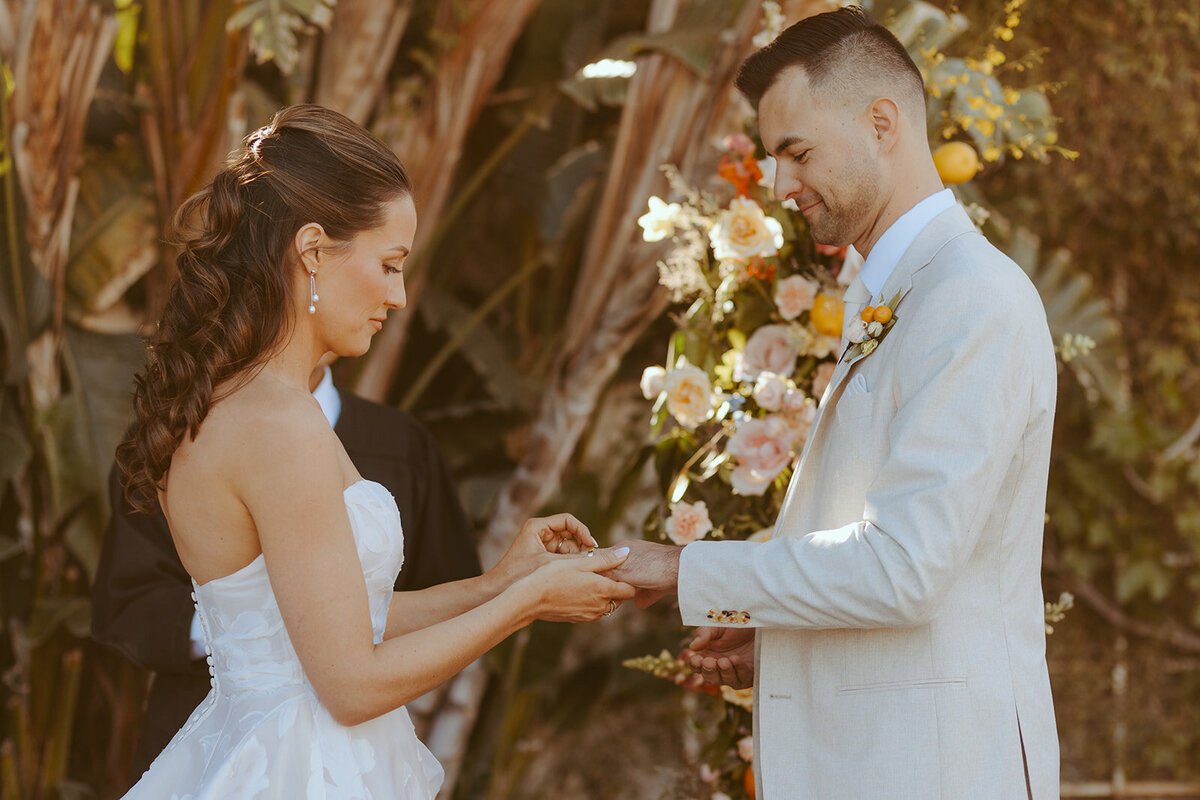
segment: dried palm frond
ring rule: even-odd
[[[444,45],[434,54],[415,114],[408,114],[402,106],[377,126],[377,133],[401,156],[415,185],[416,203],[422,218],[414,249],[419,253],[436,228],[436,223],[446,203],[466,136],[503,73],[512,47],[539,0],[512,0],[502,3],[487,0],[443,1],[438,4],[435,38]],[[355,387],[357,394],[380,400],[387,392],[394,377],[412,314],[404,313],[375,338]],[[411,274],[406,283],[409,309],[415,306],[426,281],[427,269]]]
[[[332,24],[324,38],[321,49],[321,68],[314,94],[314,102],[335,109],[361,124],[365,124],[383,92],[386,76],[406,27],[412,10],[412,2],[380,3],[373,0],[340,0]]]

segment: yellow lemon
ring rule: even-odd
[[[980,168],[980,162],[974,147],[962,141],[954,141],[943,144],[934,151],[933,160],[939,176],[946,185],[963,183],[973,178]]]
[[[821,293],[816,296],[811,312],[811,320],[814,327],[821,334],[827,336],[841,336],[843,324],[844,304],[841,300],[825,293]]]

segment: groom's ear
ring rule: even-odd
[[[895,101],[887,97],[879,97],[872,102],[867,111],[867,118],[873,130],[881,152],[888,152],[894,147],[898,138],[900,122],[900,109]]]

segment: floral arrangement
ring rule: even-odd
[[[863,264],[854,249],[815,244],[795,206],[773,197],[774,160],[763,158],[749,134],[756,124],[748,117],[743,128],[719,142],[718,192],[691,186],[672,165],[663,166],[673,199],[649,197],[647,212],[638,220],[645,242],[672,241],[659,266],[660,281],[679,307],[663,364],[645,368],[640,386],[652,403],[651,424],[657,472],[664,499],[645,522],[646,536],[683,545],[701,539],[768,539],[791,474],[839,357],[867,357],[895,322],[903,297],[887,298],[844,325],[842,295]],[[1024,0],[1009,0],[976,57],[948,58],[940,50],[967,26],[961,15],[950,16],[924,2],[910,3],[886,22],[908,48],[926,78],[930,137],[939,174],[947,185],[966,183],[989,164],[1027,155],[1044,161],[1051,152],[1074,156],[1058,146],[1045,87],[1010,88],[1000,81],[1006,75],[1021,75],[1031,59],[1009,61],[1002,48],[1012,40]],[[714,732],[699,770],[717,797],[753,797],[751,725],[752,692],[704,686],[681,658],[665,652],[626,661],[628,665],[720,702],[722,722]],[[765,2],[763,28],[754,45],[768,43],[788,22],[777,3]],[[988,216],[986,210],[968,202],[968,210],[979,224]],[[1071,352],[1086,352],[1086,342],[1071,342]]]

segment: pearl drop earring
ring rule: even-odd
[[[319,299],[316,288],[315,275],[315,270],[310,269],[310,304],[308,308],[308,312],[311,316],[316,313],[316,304]]]

